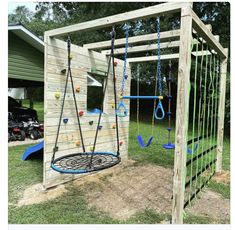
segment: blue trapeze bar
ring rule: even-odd
[[[122,96],[121,99],[163,99],[163,97],[161,96]]]

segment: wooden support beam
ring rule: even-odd
[[[128,63],[132,63],[145,62],[155,61],[158,60],[158,56],[144,56],[146,57],[142,57],[128,58],[127,61]],[[161,55],[161,60],[168,60],[177,59],[179,58],[179,54],[167,54],[165,55]]]
[[[144,52],[148,51],[157,50],[157,44],[148,44],[150,45],[145,45],[129,47],[128,49],[128,53],[133,53]],[[161,49],[166,48],[170,48],[179,47],[179,41],[171,41],[169,42],[165,42],[160,44],[160,47]],[[117,55],[124,54],[125,52],[125,48],[118,48],[114,50],[114,54]],[[100,53],[106,54],[104,55],[108,55],[110,54],[110,50],[104,50]]]
[[[156,41],[157,39],[157,33],[151,33],[151,34],[129,37],[128,42],[129,45],[136,44],[142,42]],[[104,41],[92,43],[90,43],[82,46],[88,49],[104,49],[111,48],[111,45],[110,40],[106,40],[108,41]],[[173,30],[171,31],[165,31],[160,33],[160,37],[161,39],[165,39],[169,38],[171,39],[176,38],[180,36],[180,30]],[[122,39],[116,39],[115,42],[115,47],[122,46],[124,46],[126,42],[126,39],[124,38],[120,38]]]
[[[217,172],[221,173],[222,169],[222,164],[223,146],[224,126],[224,121],[225,105],[226,85],[227,68],[227,64],[228,58],[225,58],[221,63],[220,82],[220,87],[218,111],[218,119],[217,138],[217,153],[216,172]],[[228,56],[228,49],[225,49],[226,53],[226,56]]]
[[[226,58],[226,54],[227,55],[225,50],[219,42],[214,36],[211,32],[206,26],[192,10],[193,23],[192,24],[194,30],[208,43],[211,47],[212,48],[219,54],[222,59]]]
[[[58,36],[70,34],[77,32],[82,32],[100,29],[101,28],[109,27],[113,25],[120,24],[130,21],[135,21],[140,19],[144,19],[148,18],[155,17],[161,14],[168,14],[176,12],[180,12],[181,8],[187,5],[192,5],[192,3],[180,2],[168,2],[170,3],[165,3],[152,6],[140,9],[114,15],[97,19],[64,27],[52,30],[46,32],[48,37],[49,36]]]
[[[185,185],[186,162],[187,154],[187,137],[188,127],[189,105],[189,88],[191,61],[191,51],[192,35],[192,17],[191,13],[192,11],[190,7],[184,7],[181,11],[181,25],[180,42],[178,75],[177,94],[177,107],[176,112],[177,116],[176,118],[175,141],[174,170],[173,189],[172,219],[172,224],[183,224],[183,211],[184,205]]]

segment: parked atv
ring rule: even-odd
[[[19,140],[20,141],[24,141],[26,137],[26,135],[21,124],[16,122],[12,120],[8,120],[8,142],[13,141]]]
[[[24,122],[23,120],[22,125],[27,137],[29,137],[31,139],[36,140],[43,137],[44,130],[43,125],[38,123],[37,121],[29,120],[28,122]]]

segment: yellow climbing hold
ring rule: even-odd
[[[75,142],[76,146],[80,146],[81,143],[80,140],[78,140]]]
[[[80,86],[77,86],[76,88],[76,92],[79,93],[80,91]]]
[[[91,145],[89,148],[90,151],[93,151],[94,149],[93,145],[92,147]]]
[[[59,99],[60,97],[60,92],[55,92],[55,94],[54,94],[56,99]]]

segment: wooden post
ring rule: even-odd
[[[220,93],[218,111],[218,119],[217,138],[217,157],[216,168],[216,172],[221,173],[222,169],[222,162],[223,146],[224,126],[224,119],[225,105],[226,85],[227,65],[227,60],[228,58],[227,57],[223,59],[221,63],[220,82]],[[227,54],[228,56],[228,49],[225,49]]]
[[[189,82],[190,78],[191,58],[192,29],[192,17],[191,13],[192,11],[190,6],[186,7],[183,7],[181,11],[181,28],[180,39],[179,62],[178,76],[177,97],[176,121],[175,142],[175,148],[174,169],[173,192],[172,217],[172,224],[183,224],[183,212],[184,202],[185,184],[186,162],[187,137],[188,127],[189,94]]]

